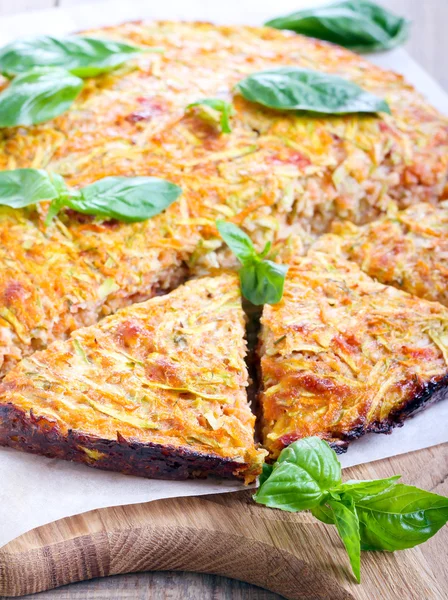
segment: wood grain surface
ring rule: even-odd
[[[296,583],[294,593],[304,592],[304,580],[309,581],[315,566],[323,575],[323,596],[313,592],[297,597],[313,599],[326,598],[333,600],[344,597],[359,600],[387,600],[398,597],[407,600],[448,600],[448,528],[444,528],[435,538],[415,549],[393,554],[364,553],[362,563],[363,582],[359,587],[353,583],[344,551],[332,527],[313,522],[308,515],[290,515],[253,506],[248,494],[175,500],[97,511],[57,522],[25,534],[5,547],[2,552],[10,553],[9,565],[20,565],[16,587],[27,579],[33,560],[51,577],[46,586],[90,576],[139,570],[153,566],[154,553],[148,550],[147,562],[141,560],[143,543],[148,543],[153,551],[154,541],[168,544],[153,527],[156,520],[161,528],[175,525],[194,532],[184,540],[196,540],[197,570],[209,567],[216,572],[236,575],[248,560],[253,574],[258,568],[260,577],[265,576],[265,584],[271,586],[283,578],[290,580],[291,570],[303,577]],[[281,596],[249,584],[217,575],[179,572],[174,570],[115,576],[78,583],[27,597],[42,600],[215,600],[274,600]],[[448,54],[448,36],[445,31],[448,20],[448,0],[382,0],[383,4],[414,21],[412,36],[407,45],[408,50],[448,91],[448,70],[445,65]],[[343,476],[354,478],[376,478],[401,473],[405,482],[448,496],[448,444],[407,455],[349,469]],[[0,16],[26,10],[74,4],[77,0],[0,0]],[[302,563],[292,565],[281,560],[274,566],[271,559],[263,563],[264,544],[283,548],[311,566],[304,568]],[[162,551],[158,567],[177,569],[183,566],[176,553],[169,561]],[[226,535],[233,536],[234,546],[229,546],[227,555],[223,552],[216,554],[215,545]],[[0,570],[0,594],[6,590],[4,581],[12,579]],[[253,541],[252,545],[242,547],[243,560],[238,553],[245,537]],[[195,530],[205,531],[212,537],[194,536]],[[229,552],[238,558],[229,562]],[[239,572],[249,581],[251,574]],[[35,580],[35,589],[44,582]],[[58,572],[57,564],[65,565]]]
[[[398,597],[408,600],[442,600],[447,598],[448,580],[447,550],[448,546],[448,527],[425,544],[411,550],[394,553],[364,553],[362,561],[362,585],[357,585],[351,575],[347,557],[334,527],[324,525],[305,513],[292,514],[265,508],[252,503],[251,491],[233,494],[175,499],[99,510],[64,519],[36,529],[21,536],[0,550],[0,593],[19,594],[44,590],[71,582],[134,571],[182,571],[186,570],[230,577],[261,586],[290,600],[394,600]],[[146,589],[156,586],[150,598],[188,598],[187,591],[194,598],[227,598],[234,590],[247,598],[264,598],[264,592],[227,582],[216,579],[200,579],[187,575],[178,580],[178,586],[167,590],[166,583],[174,580],[171,573],[157,579],[129,578],[122,581],[122,590],[114,579],[106,580],[106,588],[84,585],[42,594],[40,598],[126,598],[139,585]],[[348,469],[344,473],[344,477],[358,479],[382,478],[401,473],[405,482],[448,496],[448,444],[439,446]]]

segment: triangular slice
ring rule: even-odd
[[[386,432],[425,405],[442,397],[448,389],[448,309],[438,303],[426,301],[374,281],[354,263],[319,252],[309,252],[307,256],[297,259],[289,268],[282,301],[276,305],[263,307],[260,352],[261,357],[263,426],[264,444],[274,459],[282,448],[299,438],[315,434],[330,442],[336,449],[343,450],[350,441],[370,431]]]
[[[448,307],[448,206],[446,202],[436,207],[426,203],[420,203],[402,211],[392,208],[386,216],[367,225],[357,226],[350,222],[335,222],[332,226],[333,233],[325,235],[318,239],[313,246],[313,250],[323,251],[332,254],[338,252],[344,257],[355,262],[369,275],[384,284],[393,286],[425,299],[440,302]]]
[[[216,277],[190,281],[169,294],[124,309],[93,326],[77,330],[68,341],[54,343],[48,348],[25,359],[7,374],[0,387],[0,444],[44,455],[83,462],[95,467],[155,478],[181,479],[211,475],[242,478],[250,483],[259,474],[264,453],[254,445],[254,417],[247,401],[248,375],[244,359],[246,354],[245,325],[237,276],[229,273]]]

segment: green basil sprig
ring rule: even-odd
[[[270,304],[277,304],[282,299],[284,283],[288,267],[284,265],[265,259],[272,245],[268,242],[261,253],[257,253],[249,236],[237,226],[232,223],[220,220],[216,224],[222,238],[236,256],[242,266],[239,271],[241,289],[243,296],[255,305]]]
[[[303,10],[281,17],[270,20],[265,25],[279,29],[287,29],[308,36],[332,42],[358,52],[371,52],[390,49],[404,42],[408,36],[411,22],[394,14],[376,3],[365,0],[344,0],[333,4]]]
[[[430,539],[448,520],[448,498],[419,489],[415,487],[397,483],[399,476],[379,480],[342,482],[340,464],[334,451],[323,441],[316,437],[308,437],[295,442],[283,450],[274,465],[265,465],[260,481],[260,485],[254,497],[255,501],[266,506],[292,512],[310,509],[315,517],[325,523],[336,525],[348,554],[355,577],[360,582],[360,550],[394,551],[411,548]]]
[[[313,70],[291,67],[281,67],[269,70],[253,73],[238,83],[236,88],[246,100],[274,109],[281,110],[310,111],[327,114],[368,113],[386,112],[390,114],[390,109],[386,101],[364,90],[354,83],[337,76]]]
[[[28,71],[16,77],[0,95],[0,127],[11,127],[21,125],[25,126],[41,123],[52,119],[68,110],[83,88],[83,80],[63,69],[45,67]]]
[[[62,114],[68,110],[82,90],[83,82],[81,78],[94,76],[111,71],[129,59],[146,50],[139,47],[111,40],[73,36],[65,38],[44,36],[35,38],[13,42],[0,50],[0,72],[8,77],[15,77],[9,85],[0,94],[0,127],[27,126],[45,122]],[[151,48],[147,51],[162,51],[157,48]]]
[[[113,40],[76,36],[60,38],[48,36],[42,36],[14,41],[0,50],[0,72],[7,77],[12,77],[28,71],[36,67],[58,67],[63,68],[80,77],[93,77],[111,71],[130,59],[143,52],[143,48]],[[154,51],[160,51],[160,49],[150,49]]]
[[[186,108],[188,110],[198,107],[200,109],[199,116],[207,121],[214,122],[218,121],[221,129],[222,133],[230,133],[231,131],[230,118],[233,113],[233,108],[232,104],[224,100],[217,98],[205,98],[189,104]],[[217,114],[218,119],[216,117]]]
[[[81,213],[109,219],[116,219],[127,223],[143,221],[157,215],[173,203],[182,192],[180,187],[166,180],[154,177],[106,177],[80,189],[69,188],[61,176],[42,170],[24,168],[8,171],[0,171],[0,205],[19,208],[35,204],[44,200],[51,200],[45,223],[48,225],[64,206]]]

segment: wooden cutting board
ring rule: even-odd
[[[270,590],[292,600],[394,600],[398,597],[408,600],[443,600],[448,598],[448,530],[447,526],[427,543],[414,549],[393,554],[381,553],[364,553],[362,561],[362,585],[357,585],[351,576],[348,560],[334,528],[316,521],[308,514],[291,514],[254,505],[249,492],[164,500],[135,505],[97,510],[61,520],[38,528],[21,536],[0,549],[0,595],[17,596],[49,589],[73,582],[115,574],[151,570],[176,570],[218,574],[248,582]],[[448,443],[439,446],[344,470],[344,477],[361,479],[387,477],[401,472],[405,482],[448,496]]]

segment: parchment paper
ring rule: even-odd
[[[242,484],[216,481],[171,482],[150,480],[99,471],[64,461],[29,455],[9,449],[0,448],[0,547],[26,531],[54,520],[98,508],[149,501],[163,498],[227,492],[243,489]],[[119,23],[123,21],[142,18],[198,20],[232,24],[237,23],[258,25],[271,18],[318,2],[309,0],[278,0],[274,3],[266,0],[228,0],[221,2],[210,0],[166,0],[162,2],[126,0],[103,2],[42,11],[33,11],[0,19],[0,47],[14,38],[45,33],[60,35],[86,28]],[[346,455],[341,456],[342,465],[346,467],[408,452],[448,441],[448,401],[445,400],[407,422],[403,428],[396,429],[391,435],[369,435],[351,445]],[[401,48],[370,57],[376,63],[404,74],[440,111],[448,115],[448,96]],[[413,35],[419,35],[417,27]]]

